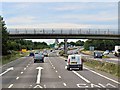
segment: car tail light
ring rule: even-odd
[[[68,59],[68,64],[70,64],[70,59]]]

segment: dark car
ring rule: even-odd
[[[34,56],[34,53],[32,52],[30,52],[29,56]]]
[[[94,58],[102,58],[103,55],[102,52],[94,52]]]

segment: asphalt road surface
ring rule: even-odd
[[[96,60],[103,61],[116,64],[120,64],[120,58],[119,58],[115,56],[111,53],[108,55],[106,55],[110,58],[101,58],[103,59],[99,58],[94,58],[94,56],[90,55],[86,55],[81,53],[81,55],[87,57],[87,58]],[[69,50],[68,53],[72,52],[75,53],[79,51],[79,49],[74,49],[76,50]]]
[[[51,53],[50,57],[45,57],[45,62],[43,63],[34,63],[33,58],[31,57],[23,57],[8,64],[2,67],[2,71],[0,75],[1,78],[2,76],[2,88],[118,88],[118,87],[120,84],[118,81],[118,78],[112,76],[105,73],[100,72],[96,71],[93,70],[88,67],[84,66],[84,68],[81,72],[76,69],[73,70],[73,69],[69,71],[65,69],[65,67],[66,63],[64,58],[60,57],[55,53]]]

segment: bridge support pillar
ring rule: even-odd
[[[64,39],[64,53],[67,54],[67,40],[69,39]]]

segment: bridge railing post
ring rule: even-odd
[[[36,34],[36,30],[34,28],[34,34]]]
[[[61,35],[62,33],[62,28],[61,30]]]
[[[43,28],[43,34],[45,34],[45,30]]]
[[[26,34],[27,34],[27,30],[25,29]]]
[[[109,28],[108,30],[108,35],[109,33]]]

